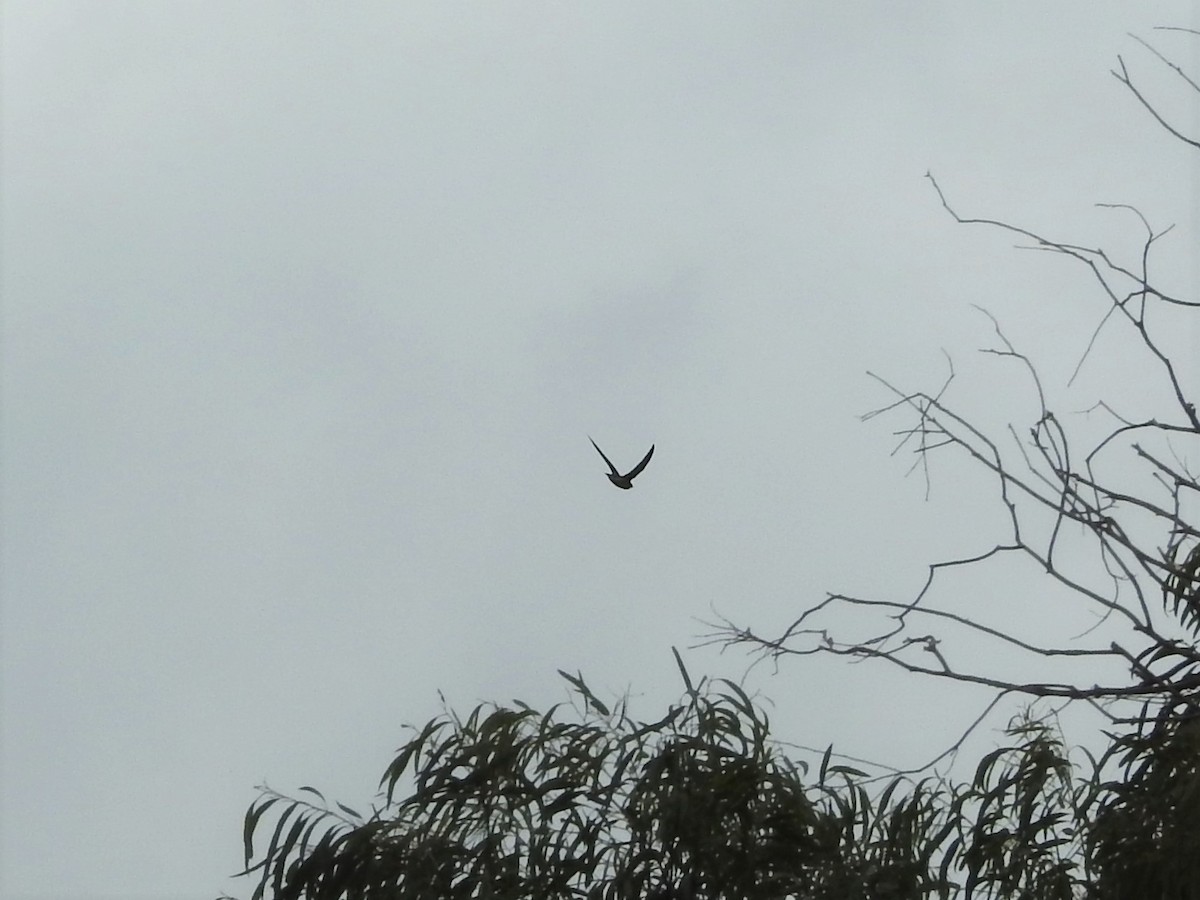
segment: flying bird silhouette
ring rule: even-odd
[[[650,460],[655,449],[653,444],[639,464],[626,474],[622,475],[589,435],[590,441],[608,466],[611,471],[607,475],[608,479],[619,488],[628,490],[632,488],[632,479],[642,472]]]

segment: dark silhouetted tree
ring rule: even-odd
[[[869,660],[927,677],[978,685],[993,695],[1088,705],[1104,718],[1104,750],[1093,758],[1069,753],[1052,717],[1028,712],[1008,724],[1009,743],[983,756],[969,781],[955,782],[926,773],[885,775],[835,763],[830,751],[812,771],[783,752],[761,708],[732,682],[693,682],[679,659],[684,695],[656,721],[637,721],[623,702],[611,709],[571,674],[573,702],[540,713],[523,705],[478,707],[464,718],[449,711],[413,732],[382,777],[379,800],[367,816],[330,802],[312,787],[287,796],[265,789],[245,816],[245,859],[256,899],[383,900],[458,898],[989,898],[1200,898],[1200,530],[1189,515],[1200,486],[1187,461],[1197,448],[1200,419],[1182,374],[1179,341],[1200,305],[1167,289],[1153,272],[1152,253],[1163,234],[1130,205],[1112,208],[1139,221],[1145,235],[1133,261],[999,221],[959,215],[930,175],[937,197],[955,220],[1016,234],[1027,246],[1072,260],[1094,282],[1104,307],[1082,337],[1080,365],[1085,364],[1102,329],[1122,328],[1145,356],[1145,375],[1163,390],[1135,416],[1102,401],[1092,411],[1113,423],[1089,438],[1076,435],[1054,408],[1034,365],[993,321],[998,364],[1017,364],[1030,389],[1030,422],[993,435],[949,403],[950,379],[936,392],[910,391],[880,379],[895,400],[867,417],[908,415],[899,433],[927,474],[936,455],[958,451],[991,475],[1008,523],[1007,538],[970,556],[934,564],[917,596],[886,600],[833,593],[805,610],[778,636],[725,619],[711,639],[776,660],[826,654]],[[1039,643],[932,601],[939,579],[1007,559],[1029,566],[1096,623],[1087,635],[1058,645]],[[985,671],[951,663],[947,648],[964,635],[1001,644],[1014,662],[1011,672]],[[1200,148],[1157,110],[1119,57],[1114,76],[1172,139]],[[866,637],[841,637],[836,612],[846,606],[879,614],[879,627]],[[1150,43],[1136,39],[1199,95],[1200,87]],[[1097,683],[1097,665],[1115,661],[1124,676]]]

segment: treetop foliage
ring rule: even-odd
[[[656,722],[631,718],[624,703],[610,712],[580,677],[566,675],[577,700],[542,713],[525,706],[480,705],[463,719],[449,711],[415,732],[382,776],[380,806],[367,818],[344,806],[331,806],[311,787],[297,800],[266,790],[245,816],[247,870],[260,878],[253,898],[556,898],[821,898],[947,896],[957,879],[977,890],[987,886],[1042,891],[1048,883],[1068,889],[1076,883],[1075,840],[1065,834],[1077,799],[1061,742],[1044,723],[1022,722],[1009,731],[1021,740],[981,760],[973,785],[964,790],[931,778],[880,784],[826,752],[815,771],[791,761],[770,738],[768,717],[738,685],[724,680],[693,687]],[[265,854],[254,845],[261,818],[280,806]],[[1021,843],[1004,839],[1019,830],[1028,836]]]

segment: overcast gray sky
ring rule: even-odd
[[[1154,25],[1200,26],[1195,2],[579,4],[8,2],[3,11],[3,674],[0,890],[5,898],[212,898],[240,864],[240,818],[262,780],[286,792],[306,783],[364,807],[407,723],[436,714],[439,689],[459,708],[487,699],[547,705],[564,697],[555,669],[580,669],[602,696],[632,691],[648,714],[681,690],[669,647],[695,644],[713,610],[770,630],[831,588],[908,599],[934,559],[991,546],[1003,521],[964,465],[935,471],[932,500],[891,449],[893,424],[856,418],[888,399],[867,368],[914,388],[939,384],[947,348],[964,374],[955,398],[988,414],[1029,415],[1029,393],[995,399],[1008,377],[973,351],[991,342],[984,304],[1060,390],[1103,309],[1103,297],[1067,261],[1013,250],[1011,237],[953,224],[923,176],[931,169],[960,212],[1004,219],[1137,258],[1138,225],[1094,202],[1135,203],[1159,226],[1179,223],[1156,257],[1165,283],[1196,296],[1196,164],[1109,74],[1119,52],[1165,110],[1200,132],[1194,96],[1126,32],[1138,33],[1197,74],[1198,40]],[[788,739],[913,765],[942,747],[986,699],[861,667],[792,663],[756,679]],[[1136,386],[1139,372],[1112,342],[1098,351],[1069,408],[1083,409],[1100,385]],[[622,467],[658,447],[632,492],[611,487],[588,434]],[[747,658],[688,650],[694,673],[742,678]]]

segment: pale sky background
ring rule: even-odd
[[[889,399],[866,369],[915,389],[941,383],[946,347],[962,375],[950,397],[992,423],[1029,418],[1032,396],[1010,369],[974,351],[993,343],[983,304],[1040,366],[1061,410],[1082,410],[1109,389],[1138,400],[1162,388],[1113,330],[1071,394],[1063,386],[1105,306],[1083,270],[1060,258],[1014,250],[1010,236],[953,224],[923,175],[932,170],[959,212],[1011,221],[1137,260],[1140,226],[1095,202],[1130,202],[1171,233],[1157,252],[1156,272],[1176,293],[1196,297],[1197,155],[1168,137],[1109,73],[1118,56],[1180,126],[1200,134],[1195,95],[1126,32],[1145,38],[1197,76],[1200,40],[1153,25],[1200,26],[1195,2],[575,4],[8,2],[3,7],[3,669],[0,893],[6,898],[207,898],[252,887],[226,879],[240,866],[241,817],[262,780],[286,792],[308,783],[363,807],[409,724],[437,714],[439,689],[456,708],[516,698],[544,707],[565,697],[555,669],[581,670],[602,697],[630,691],[648,716],[681,691],[670,646],[682,648],[694,674],[743,678],[749,659],[695,646],[714,610],[769,631],[830,589],[908,600],[933,560],[986,548],[1004,536],[990,488],[949,456],[935,471],[931,501],[905,456],[889,457],[901,420],[857,420]],[[750,673],[786,739],[910,766],[949,743],[988,698],[869,667],[807,660]],[[1016,575],[941,597],[964,611],[1017,609]],[[658,448],[632,492],[613,489],[588,434],[622,467]]]

